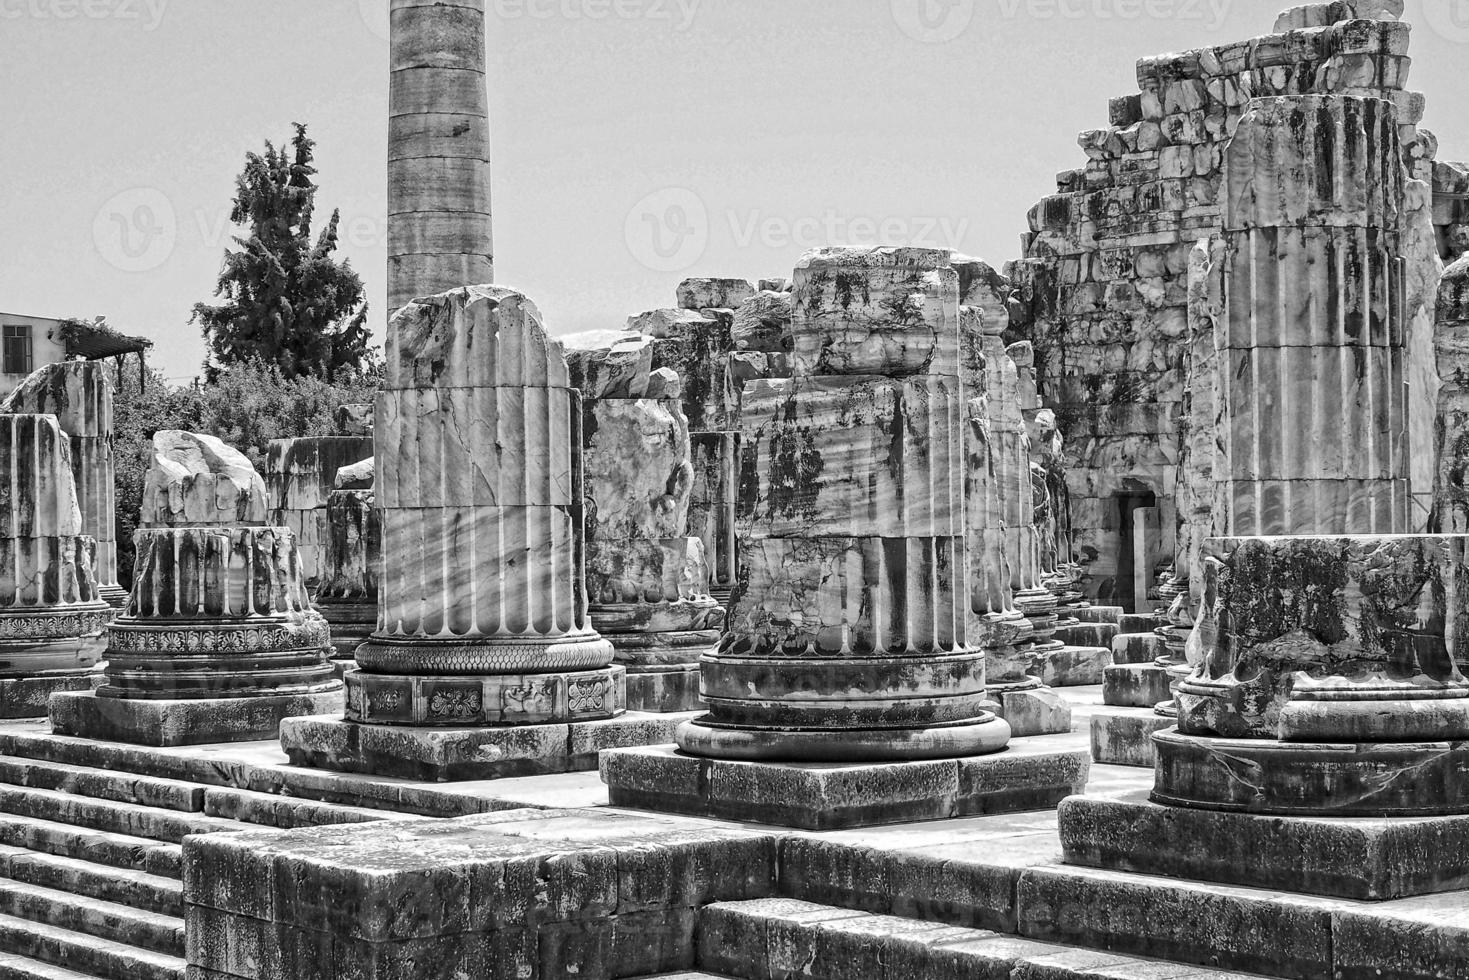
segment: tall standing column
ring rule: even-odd
[[[611,719],[623,713],[626,672],[611,665],[614,649],[589,623],[584,573],[581,407],[561,346],[548,337],[536,306],[520,293],[492,286],[471,286],[410,303],[395,315],[387,331],[386,370],[375,426],[376,503],[381,510],[382,544],[378,630],[357,650],[358,670],[347,672],[347,720],[291,719],[282,729],[282,744],[295,762],[313,767],[430,779],[468,779],[567,770],[568,724]]]
[[[112,421],[112,384],[106,368],[98,362],[72,361],[47,365],[30,375],[0,406],[0,414],[52,414],[69,440],[76,497],[81,514],[82,532],[96,540],[94,571],[100,596],[116,609],[125,606],[128,596],[118,581]]]
[[[494,282],[492,236],[484,0],[391,0],[391,69],[388,167],[389,221],[389,314],[418,297],[429,296],[470,284]]]

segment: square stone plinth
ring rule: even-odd
[[[288,718],[280,727],[280,742],[294,766],[433,782],[450,782],[520,777],[596,770],[601,750],[673,742],[677,725],[696,717],[692,714],[628,714],[612,720],[569,724],[467,729],[441,729],[364,725],[333,717]]]
[[[53,694],[92,691],[100,682],[100,674],[79,673],[74,670],[52,673],[40,673],[33,676],[0,678],[0,719],[38,719],[47,717],[49,700]]]
[[[1114,662],[1111,648],[1098,647],[1066,646],[1047,655],[1031,673],[1040,678],[1044,685],[1055,688],[1094,686],[1103,683],[1104,670]]]
[[[1052,808],[1086,784],[1090,764],[1086,751],[1046,751],[1034,741],[1013,743],[1004,753],[956,760],[866,764],[805,764],[716,760],[686,755],[670,745],[604,752],[600,771],[615,806],[820,831]]]
[[[1155,761],[1155,752],[1152,739],[1154,733],[1177,726],[1175,719],[1159,715],[1150,708],[1100,711],[1091,718],[1092,758],[1098,764],[1147,768],[1153,768]]]
[[[664,668],[629,668],[626,679],[626,703],[628,711],[660,713],[705,711],[700,691],[700,673],[697,663],[685,666]]]
[[[104,698],[89,692],[55,694],[50,700],[50,718],[54,734],[157,747],[165,747],[276,739],[283,719],[296,715],[341,712],[345,704],[341,690],[323,694],[248,698],[168,701]]]
[[[1150,709],[1172,699],[1171,685],[1174,679],[1166,669],[1150,664],[1119,664],[1106,667],[1103,683],[1103,703],[1112,706]]]
[[[1058,820],[1067,863],[1104,869],[1359,900],[1383,901],[1465,889],[1469,884],[1469,817],[1397,818],[1270,817],[1157,805],[1143,792],[1119,797],[1076,797],[1061,804]]]

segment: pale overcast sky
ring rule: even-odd
[[[1054,173],[1083,164],[1076,133],[1106,125],[1108,97],[1137,91],[1133,66],[1138,57],[1267,34],[1280,0],[488,0],[497,279],[532,296],[557,334],[619,327],[630,314],[672,304],[677,281],[689,275],[784,276],[809,245],[908,241],[959,248],[998,264],[1015,257],[1029,207],[1054,188]],[[157,340],[154,360],[173,378],[192,377],[203,359],[203,342],[188,320],[193,303],[209,299],[229,233],[228,205],[245,152],[289,138],[293,120],[307,122],[317,142],[321,207],[343,210],[345,253],[367,281],[379,341],[383,304],[388,0],[0,0],[0,175],[0,311],[46,316],[107,315],[116,327]],[[1469,1],[1408,0],[1414,30],[1412,87],[1429,95],[1427,126],[1439,134],[1446,159],[1469,158],[1469,101],[1462,97],[1469,57]]]

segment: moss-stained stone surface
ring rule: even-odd
[[[186,845],[185,895],[190,967],[246,980],[385,980],[461,976],[484,978],[640,976],[693,967],[695,912],[713,902],[759,898],[776,893],[776,839],[770,834],[729,829],[697,829],[654,818],[561,811],[516,811],[458,820],[262,834],[216,835],[192,838]]]

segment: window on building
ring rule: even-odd
[[[29,375],[33,369],[32,340],[32,328],[28,325],[14,325],[8,324],[3,326],[3,363],[0,367],[5,374],[18,375]]]

